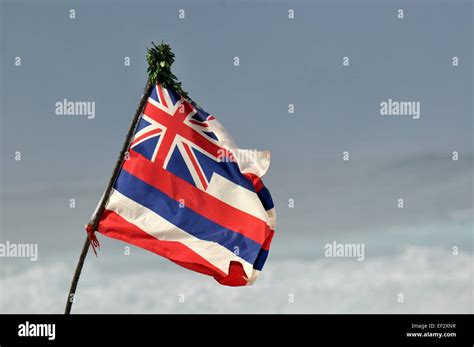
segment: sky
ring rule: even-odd
[[[211,279],[182,269],[151,253],[132,247],[131,255],[124,255],[124,244],[98,235],[102,245],[98,260],[89,254],[78,291],[77,312],[303,312],[328,313],[473,312],[473,223],[472,3],[468,1],[197,1],[0,1],[1,54],[0,89],[0,242],[38,243],[39,260],[0,258],[0,312],[60,312],[85,234],[83,227],[94,209],[107,182],[147,79],[145,53],[151,42],[169,42],[177,58],[172,68],[191,97],[206,111],[216,116],[242,148],[271,150],[272,162],[265,181],[274,199],[278,218],[277,230],[266,267],[254,287],[242,292],[220,287]],[[365,260],[325,258],[323,246],[334,241],[365,244]],[[55,103],[63,100],[95,102],[95,118],[55,115]],[[419,102],[422,117],[380,115],[380,103],[389,100]],[[182,306],[175,299],[182,292],[191,298]],[[399,198],[405,200],[402,210],[396,206]],[[398,19],[398,9],[404,10],[404,19]],[[124,57],[130,57],[130,66],[124,66]],[[349,66],[343,66],[343,57],[349,57]],[[179,10],[184,9],[185,19],[179,19]],[[452,151],[458,152],[459,158],[452,161]],[[400,293],[407,299],[401,303],[397,301]],[[21,160],[15,160],[15,152],[21,152]],[[294,114],[288,112],[289,104],[294,105]],[[289,18],[289,9],[294,10],[294,19]],[[70,208],[70,199],[75,199],[75,208]],[[342,160],[346,150],[350,160]],[[148,288],[138,295],[137,288]],[[14,65],[18,56],[22,65]]]

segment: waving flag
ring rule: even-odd
[[[186,268],[212,276],[222,285],[241,286],[253,283],[264,265],[275,228],[275,213],[270,193],[261,180],[270,165],[270,153],[266,152],[238,149],[229,135],[213,116],[194,106],[170,88],[165,88],[159,84],[152,89],[130,145],[128,158],[124,162],[101,216],[97,231],[104,235],[130,243],[165,257]]]

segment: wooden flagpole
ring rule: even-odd
[[[123,161],[128,150],[136,128],[144,107],[154,85],[160,83],[165,87],[170,87],[175,91],[194,105],[197,106],[189,97],[187,93],[182,88],[175,75],[171,73],[171,66],[174,61],[174,55],[169,45],[162,42],[158,47],[152,41],[152,47],[147,50],[148,73],[149,78],[135,114],[111,176],[103,196],[88,228],[92,233],[97,231],[99,222],[108,200],[114,184],[122,166]],[[89,234],[83,245],[82,250],[72,280],[65,308],[65,314],[70,314],[82,268],[90,246],[91,242]],[[92,246],[95,247],[96,240],[92,239]]]
[[[122,166],[123,161],[127,152],[142,112],[153,86],[153,85],[149,78],[146,86],[132,121],[112,174],[108,183],[106,189],[94,216],[92,222],[92,230],[95,231],[97,230],[101,215],[102,215],[114,184]],[[70,314],[75,295],[76,289],[83,266],[86,257],[91,243],[89,237],[87,236],[82,248],[82,250],[73,276],[65,308],[65,314]]]

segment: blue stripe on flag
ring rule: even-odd
[[[173,104],[174,106],[181,98],[181,97],[175,90],[170,87],[165,88],[167,89],[168,93]]]
[[[159,97],[157,93],[157,86],[154,86],[152,89],[151,93],[150,94],[150,98],[151,98],[156,101],[156,102],[161,103],[159,99]]]
[[[186,164],[177,146],[176,146],[172,153],[167,167],[168,171],[185,180],[191,184],[195,186],[196,185],[187,165]]]
[[[243,176],[236,162],[227,161],[217,162],[194,148],[193,147],[193,151],[198,161],[201,166],[208,181],[210,181],[212,176],[214,172],[231,181],[236,184],[241,186],[253,192],[255,192],[254,188],[250,180]]]
[[[238,248],[238,256],[253,265],[261,248],[260,244],[240,234],[211,221],[187,207],[179,207],[180,203],[159,190],[135,177],[122,169],[115,183],[114,188],[122,194],[151,210],[179,228],[192,235],[202,240],[215,242],[233,252]]]
[[[268,256],[269,252],[268,250],[260,249],[260,251],[254,264],[253,268],[260,271],[262,270]]]
[[[155,136],[136,145],[131,149],[133,150],[147,158],[149,161],[153,157],[154,149],[155,149],[161,135],[155,135]]]
[[[204,133],[205,134],[213,139],[217,141],[219,141],[219,140],[215,134],[214,132],[210,131],[211,132],[205,131],[203,131]]]
[[[135,133],[137,133],[144,128],[150,125],[152,123],[150,123],[144,119],[142,118],[141,118],[139,123],[136,129]]]
[[[167,90],[171,100],[174,106],[181,98],[181,96],[175,91],[171,88],[166,88],[162,86],[163,93],[165,89]],[[157,102],[163,104],[162,100],[161,102],[157,91],[157,85],[156,87],[155,85],[150,94],[150,97]]]
[[[210,114],[198,107],[196,107],[196,113],[191,117],[199,121],[203,122],[207,120],[207,118]]]
[[[257,194],[262,204],[267,211],[273,208],[274,206],[274,204],[270,194],[269,190],[264,186]]]

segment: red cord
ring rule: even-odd
[[[100,249],[100,244],[95,234],[95,232],[93,229],[92,225],[88,224],[87,226],[86,224],[86,229],[93,251],[97,258],[97,253],[96,248],[99,249]]]

